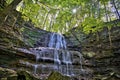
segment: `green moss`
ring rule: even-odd
[[[0,66],[0,77],[3,79],[0,79],[1,80],[17,80],[17,76],[16,71],[9,69],[5,68],[1,68]]]
[[[31,36],[35,37],[33,36],[38,36],[40,34],[38,32],[34,30],[30,30],[30,29],[25,27],[23,30],[23,34],[24,33],[30,36]]]
[[[71,79],[67,76],[64,76],[58,72],[52,72],[48,78],[47,80],[69,80]]]
[[[12,75],[12,76],[7,77],[7,80],[17,80],[17,76],[16,75]]]
[[[18,76],[22,76],[20,75],[25,76],[23,77],[27,80],[40,80],[36,78],[32,75],[26,71],[18,71]]]
[[[0,67],[0,80],[40,80],[34,76],[26,71],[24,71],[18,70],[17,72],[11,69],[3,68]]]
[[[1,78],[1,80],[7,80],[7,78]]]
[[[38,31],[37,29],[34,29],[30,27],[31,28],[26,27],[25,26],[23,30],[22,28],[22,32],[24,36],[25,40],[25,42],[29,45],[33,47],[35,43],[39,40],[43,33]]]
[[[94,57],[96,53],[91,51],[90,52],[84,51],[83,54],[84,56],[90,58]]]

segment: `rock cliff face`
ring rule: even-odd
[[[37,47],[45,47],[48,43],[49,39],[45,39],[49,36],[50,32],[45,31],[34,27],[34,25],[30,23],[32,22],[27,22],[23,21],[19,15],[19,18],[13,26],[14,18],[13,20],[13,16],[15,17],[14,13],[12,14],[11,12],[12,16],[9,15],[5,22],[1,24],[0,25],[0,61],[0,67],[4,67],[0,69],[2,69],[2,71],[0,74],[4,76],[0,76],[0,79],[5,80],[37,80],[36,77],[40,78],[38,79],[41,80],[46,80],[48,75],[50,79],[49,80],[53,79],[56,80],[59,78],[60,79],[69,80],[71,79],[67,77],[67,78],[61,74],[54,72],[50,76],[47,74],[49,74],[53,71],[51,68],[52,65],[54,68],[54,50],[52,49],[47,49],[46,47],[44,54],[47,55],[48,55],[47,59],[39,59],[39,62],[36,62],[36,55],[34,50],[31,51],[31,49],[35,49]],[[4,69],[6,72],[6,68],[10,68],[8,69],[15,72],[15,74],[15,76],[11,77],[11,74],[14,74],[14,73],[7,74],[9,73],[9,71],[4,75]],[[37,66],[34,64],[38,64],[41,63],[39,70],[38,68],[39,66],[35,67]],[[63,51],[62,50],[58,51],[60,54],[60,56]],[[74,54],[78,56],[77,52],[69,52],[71,53],[75,53],[77,54]],[[55,76],[58,75],[60,76],[54,78],[53,76]],[[42,67],[46,67],[43,69],[41,69],[41,66],[42,64]],[[47,53],[51,53],[52,54],[50,56]],[[16,15],[17,14],[19,13],[15,11]],[[76,63],[76,60],[74,60],[74,63]],[[47,66],[44,66],[44,64],[46,65],[47,63]],[[18,72],[20,71],[18,70],[24,70],[22,71]],[[39,74],[43,73],[42,75]],[[49,57],[52,56],[52,57],[53,58]],[[78,71],[75,72],[78,73]],[[8,78],[9,76],[10,78],[10,79]],[[11,22],[12,20],[13,22]],[[43,50],[42,48],[41,50]],[[44,73],[43,72],[44,70]]]
[[[37,78],[33,76],[33,75],[26,71],[21,70],[17,70],[17,71],[11,69],[3,68],[0,67],[0,80],[41,80]]]
[[[74,34],[66,34],[67,46],[71,53],[73,58],[74,58],[72,63],[74,66],[74,68],[82,67],[82,69],[78,71],[79,70],[74,70],[77,75],[76,78],[69,78],[60,74],[61,73],[54,72],[50,75],[48,80],[53,80],[64,79],[68,80],[70,79],[77,80],[79,79],[84,80],[88,79],[89,80],[119,80],[120,78],[120,27],[115,27],[110,30],[111,34],[107,33],[109,32],[106,28],[102,31],[95,34],[92,34],[86,35],[79,31]],[[32,65],[36,63],[36,55],[34,55],[34,52],[28,52],[35,47],[39,47],[39,46],[43,47],[47,45],[49,39],[45,39],[51,33],[34,27],[32,26],[34,25],[29,22],[24,22],[19,16],[19,20],[14,24],[14,28],[12,25],[13,25],[11,21],[14,21],[11,15],[9,17],[4,24],[0,24],[0,67],[4,67],[4,68],[0,68],[0,78],[4,80],[21,80],[17,77],[24,76],[34,76],[36,77],[40,75],[32,75],[30,74],[34,74],[35,68],[36,67]],[[49,64],[48,65],[45,71],[48,73],[49,67],[54,61],[51,59],[45,60],[45,62],[44,63],[42,59],[39,60],[42,62],[38,62],[44,64]],[[80,52],[82,53],[83,57],[84,57],[82,62],[80,62]],[[11,73],[16,75],[15,76],[9,79],[7,78],[11,77]],[[31,77],[31,79],[26,78],[29,80],[38,80],[35,78]],[[10,76],[9,73],[10,70],[6,69],[6,68],[13,69],[12,73],[10,71]],[[47,79],[44,77],[48,77],[49,76],[43,74],[44,79]],[[25,71],[16,72],[18,71],[16,70],[21,70],[21,69]],[[49,53],[50,52],[54,51],[51,49],[49,49]],[[5,71],[9,72],[4,75],[4,71]],[[38,71],[42,72],[42,69],[38,69]],[[28,71],[31,73],[26,73],[26,71]],[[56,73],[58,77],[59,75],[59,78],[56,77]],[[59,51],[60,54],[63,51]],[[8,75],[8,77],[4,77],[7,75]],[[48,55],[47,53],[46,51],[46,55]]]
[[[15,48],[25,48],[27,49],[34,46],[37,40],[41,38],[42,36],[43,38],[43,34],[49,33],[48,32],[37,28],[33,28],[35,27],[29,22],[25,22],[21,17],[20,15],[14,25],[13,23],[14,21],[14,17],[16,17],[16,14],[22,15],[16,11],[14,11],[14,13],[11,12],[12,15],[9,15],[6,20],[2,23],[0,23],[0,67],[6,68],[10,68],[8,69],[12,70],[17,73],[16,71],[20,69],[20,70],[27,67],[25,65],[21,65],[20,62],[21,60],[34,61],[35,61],[35,56],[31,54],[27,54],[24,52],[18,50]],[[6,73],[5,76],[1,76],[1,75],[5,73],[3,72],[0,73],[0,80],[3,79],[1,80],[36,80],[34,79],[16,79],[18,76],[17,74],[15,78],[15,79],[11,78],[12,79],[8,79],[7,76],[7,74],[9,78],[10,75]],[[25,70],[31,72],[33,70],[29,68],[27,69]],[[24,76],[24,73],[21,73],[21,75],[23,74]]]
[[[86,68],[88,68],[92,70],[94,72],[90,73],[92,74],[91,78],[93,79],[91,80],[119,80],[120,78],[120,27],[113,27],[110,31],[110,35],[109,37],[109,32],[107,28],[106,28],[99,32],[98,33],[86,35],[82,33],[79,31],[76,35],[79,40],[82,43],[79,43],[73,35],[65,36],[69,39],[67,39],[69,43],[67,43],[72,45],[69,45],[70,50],[71,49],[75,49],[73,48],[76,47],[78,51],[80,48],[85,60],[84,61],[83,67]]]

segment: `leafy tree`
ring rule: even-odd
[[[30,21],[32,21],[36,27],[50,31],[56,32],[60,32],[64,33],[73,28],[80,27],[82,27],[84,32],[87,34],[88,34],[91,32],[89,31],[96,32],[102,29],[103,23],[104,22],[108,22],[116,19],[120,19],[120,13],[119,15],[120,6],[117,4],[119,4],[119,0],[6,0],[6,2],[8,5],[3,11],[4,14],[9,14],[9,12],[17,7],[17,10],[21,12],[24,15],[22,16],[25,20]],[[113,13],[111,9],[112,8],[114,8],[115,11]],[[7,9],[8,6],[11,9]],[[116,15],[117,17],[113,16]],[[111,5],[113,6],[110,6]]]

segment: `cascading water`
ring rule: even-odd
[[[48,43],[48,44],[42,47],[40,46],[35,48],[31,48],[30,52],[28,53],[34,53],[35,56],[36,54],[36,63],[32,64],[33,63],[29,63],[30,66],[33,66],[34,74],[39,74],[40,71],[40,74],[45,74],[52,71],[57,71],[65,75],[69,76],[73,76],[79,73],[80,73],[80,72],[82,69],[82,63],[81,58],[82,60],[82,56],[79,52],[75,51],[71,52],[67,50],[66,42],[64,36],[61,35],[57,33],[50,33],[48,37],[45,39],[48,39],[44,41],[48,41],[44,43],[47,43]],[[77,58],[79,65],[80,63],[80,65],[76,67],[77,66],[72,65],[76,62],[76,56],[73,56],[76,55],[80,57]],[[25,64],[26,62],[23,63],[22,61],[21,63]]]
[[[71,75],[72,70],[71,72],[72,68],[71,70],[72,66],[71,54],[67,51],[66,42],[64,36],[61,35],[56,33],[52,33],[50,36],[50,40],[48,46],[48,47],[52,48],[56,48],[54,50],[54,62],[55,68],[54,69],[66,75]],[[59,51],[58,50],[62,49],[60,50],[64,49],[64,51],[62,51],[62,60],[60,60],[59,55]],[[61,66],[62,61],[64,64],[64,66]],[[65,71],[62,71],[63,70]]]

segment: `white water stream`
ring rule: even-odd
[[[57,71],[65,75],[69,76],[73,76],[75,75],[73,69],[74,68],[73,65],[73,54],[67,50],[67,46],[66,43],[64,36],[61,35],[57,33],[51,33],[47,39],[48,39],[47,42],[48,40],[47,44],[48,43],[46,46],[42,47],[40,46],[36,48],[32,48],[32,52],[35,53],[36,57],[36,62],[37,63],[33,64],[28,63],[34,67],[34,74],[36,74],[40,72],[38,70],[38,69],[42,71],[39,73],[42,73],[46,72],[44,71],[47,70],[48,67],[50,70],[51,71]],[[80,53],[78,54],[80,59],[79,63],[82,64],[81,58],[81,54]],[[52,62],[51,64],[47,64],[46,61],[50,61]],[[82,70],[82,65],[80,65],[79,69]],[[43,60],[42,61],[42,62],[39,61]]]

